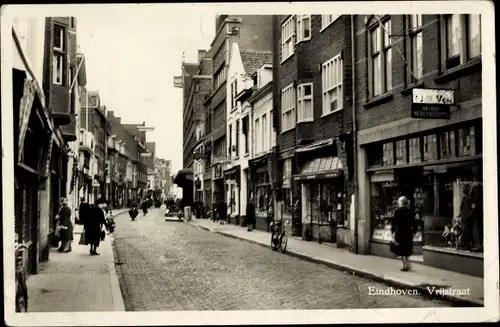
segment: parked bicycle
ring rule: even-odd
[[[279,248],[282,253],[285,253],[287,245],[288,237],[286,231],[289,224],[289,220],[286,220],[283,225],[281,221],[273,221],[270,223],[271,237],[271,244],[273,251],[277,251]]]
[[[15,295],[16,297],[15,308],[16,312],[28,312],[28,293],[26,280],[26,276],[24,264],[24,254],[26,253],[27,247],[24,243],[18,243],[16,240],[15,249],[15,283],[16,291]]]

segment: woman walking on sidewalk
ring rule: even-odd
[[[246,208],[246,217],[247,231],[252,231],[254,225],[256,221],[255,212],[255,208],[253,196],[252,196],[249,201]]]
[[[88,216],[84,223],[85,241],[86,244],[90,245],[90,255],[99,255],[97,248],[99,247],[101,239],[101,233],[103,225],[108,228],[102,203],[97,206],[94,206],[91,208]]]
[[[394,238],[393,243],[394,245],[393,252],[397,255],[401,256],[403,265],[402,271],[410,271],[409,258],[412,254],[413,246],[413,239],[415,231],[415,227],[414,216],[409,208],[409,200],[404,195],[398,199],[398,207],[395,212],[392,223],[392,231]]]

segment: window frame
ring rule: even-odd
[[[458,14],[459,28],[460,33],[459,42],[459,54],[449,57],[448,54],[448,22],[452,14],[440,15],[441,29],[441,71],[444,72],[458,68],[470,61],[477,60],[481,60],[482,54],[482,31],[481,26],[482,18],[479,14],[479,26],[480,50],[478,55],[472,56],[470,54],[470,42],[469,38],[471,14]],[[454,59],[455,63],[452,63]]]
[[[235,123],[235,146],[236,158],[239,158],[240,155],[239,150],[240,145],[239,138],[240,134],[239,131],[241,123],[240,124],[240,119],[237,119]]]
[[[387,38],[390,44],[388,47],[385,43],[385,24],[389,22],[392,31],[392,22],[391,17],[388,15],[378,19],[367,27],[367,37],[368,41],[367,44],[369,60],[368,61],[368,76],[369,80],[368,95],[369,99],[380,97],[393,91],[392,74],[391,77],[391,86],[387,86],[387,76],[386,57],[387,53],[391,52],[391,69],[392,67],[392,42],[389,34]],[[374,62],[374,57],[378,57],[380,61],[380,68],[379,77],[381,89],[379,93],[375,93],[376,88],[374,71],[375,67]],[[381,48],[377,51],[373,51],[373,32],[378,29],[377,38],[377,46]]]
[[[296,91],[293,82],[281,90],[281,133],[284,133],[293,129],[296,127]],[[284,104],[285,100],[284,97],[287,92],[291,92],[289,103],[290,107],[284,108]],[[291,123],[285,126],[285,118],[284,120],[285,115],[289,113],[290,111]]]
[[[54,24],[54,29],[53,38],[55,38],[56,34],[56,27],[59,28],[60,28],[60,34],[61,47],[56,47],[54,42],[53,46],[53,50],[63,53],[65,52],[66,46],[66,41],[65,37],[66,35],[65,31],[65,27],[59,24]]]
[[[60,58],[60,62],[58,65],[54,65],[54,62],[52,62],[52,83],[56,85],[61,85],[61,86],[65,85],[65,79],[69,76],[65,71],[67,64],[66,59],[67,61],[66,50],[67,46],[66,33],[66,27],[59,24],[54,24],[53,31],[54,31],[52,37],[53,42],[52,61],[57,60],[57,58]],[[61,46],[56,48],[55,44],[56,29],[60,28],[60,38]],[[60,77],[59,81],[56,80],[59,75],[55,72],[57,72],[57,68],[60,68]]]
[[[267,144],[268,142],[266,141],[268,129],[268,118],[267,113],[264,113],[261,117],[261,122],[262,120],[261,126],[262,124],[261,139],[261,144],[262,152],[266,152],[267,150]]]
[[[297,33],[296,42],[297,44],[301,42],[303,42],[311,40],[311,15],[305,14],[299,14],[301,15],[297,15],[296,24],[296,35]],[[305,32],[304,25],[305,27],[304,21],[307,21],[308,23],[309,36],[305,37],[304,34],[304,30]]]
[[[322,116],[320,117],[325,117],[336,112],[343,110],[344,90],[343,84],[344,80],[344,74],[343,59],[342,52],[341,52],[325,62],[321,66],[322,90]],[[331,99],[328,103],[325,101],[328,94],[334,91],[335,89],[337,93],[336,97],[338,105],[335,110],[331,110]],[[337,72],[340,77],[340,81],[337,82],[338,76],[332,76],[328,79],[327,75],[328,73],[328,66],[333,66],[333,70],[330,72]],[[334,80],[336,81],[334,85],[326,85],[328,80]],[[335,65],[339,65],[338,67]]]
[[[314,120],[313,94],[313,82],[309,83],[303,83],[297,86],[297,123],[308,122],[313,122]],[[311,103],[311,108],[310,117],[306,117],[304,102],[309,100]],[[310,95],[305,95],[304,91],[306,86],[310,86],[311,90]]]
[[[232,124],[231,122],[228,126],[228,138],[229,136],[228,144],[229,142],[228,153],[229,157],[232,157],[232,152],[233,154],[232,147]]]
[[[320,33],[324,31],[326,29],[342,16],[343,15],[321,15],[321,28]],[[329,18],[327,17],[331,17],[331,21],[327,22],[326,23],[326,18]]]
[[[296,30],[296,26],[294,22],[295,15],[291,15],[286,21],[281,24],[281,35],[280,39],[281,45],[281,63],[285,62],[288,59],[292,57],[295,53],[295,46]],[[291,52],[285,57],[284,52],[285,46],[290,47],[287,49]],[[290,28],[290,34],[284,39],[286,29]]]
[[[423,54],[420,62],[416,62],[418,58],[416,51],[415,42],[418,48],[418,39],[421,43],[422,51],[423,52],[423,32],[424,28],[423,17],[425,15],[419,14],[413,15],[407,15],[407,20],[406,20],[408,31],[408,49],[409,65],[409,69],[408,84],[411,85],[419,82],[424,78]],[[413,19],[416,18],[418,26],[413,26]]]

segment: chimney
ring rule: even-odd
[[[201,63],[202,59],[206,56],[207,52],[207,50],[198,50],[198,63]]]

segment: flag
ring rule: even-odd
[[[78,175],[78,164],[76,159],[75,157],[73,161],[72,176],[70,188],[70,192],[69,193],[71,194],[75,187]]]

